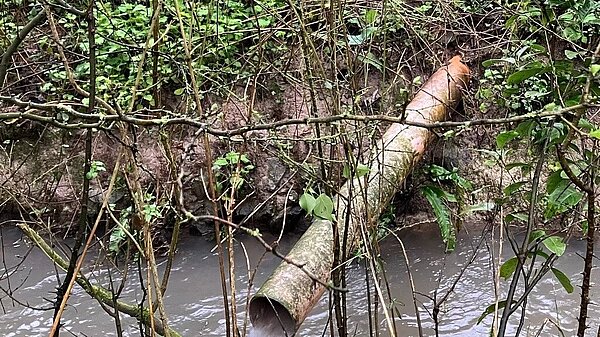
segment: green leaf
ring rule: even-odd
[[[313,210],[313,214],[318,217],[327,220],[333,221],[333,201],[328,195],[324,194],[320,194],[316,199],[316,204]]]
[[[305,210],[307,214],[312,215],[314,209],[316,204],[316,200],[312,195],[308,193],[304,193],[300,198],[299,200],[299,204],[301,208]]]
[[[563,170],[558,170],[550,175],[547,180],[546,185],[546,191],[548,194],[552,194],[564,181],[565,179],[561,177]]]
[[[541,250],[537,250],[528,254],[529,257],[538,256],[540,256],[547,260],[550,256],[548,254]]]
[[[365,16],[365,22],[368,24],[372,24],[375,20],[377,16],[378,12],[376,10],[370,9],[366,11]]]
[[[517,131],[521,137],[528,137],[536,127],[536,123],[535,123],[531,120],[526,120],[528,121],[521,122],[515,129],[516,133]]]
[[[247,232],[250,235],[254,237],[262,237],[262,234],[261,234],[259,229],[257,228],[255,229],[248,229]]]
[[[598,129],[591,131],[589,134],[589,136],[593,138],[600,139],[600,129]]]
[[[363,164],[358,164],[358,165],[356,169],[356,177],[361,177],[369,173],[370,169],[369,167]]]
[[[505,216],[505,222],[508,223],[509,223],[515,220],[515,219],[519,220],[523,222],[527,222],[528,220],[528,215],[525,213],[519,212],[515,212],[517,213],[511,213]]]
[[[600,64],[594,64],[590,65],[590,71],[593,77],[594,76],[600,71]]]
[[[557,184],[549,195],[547,195],[547,205],[543,215],[547,219],[552,218],[558,214],[563,213],[580,203],[583,198],[583,193],[573,186],[568,179],[561,179]]]
[[[545,236],[546,236],[546,232],[543,230],[539,229],[531,232],[529,240],[529,243],[533,242]]]
[[[593,131],[595,128],[594,124],[593,124],[588,120],[584,118],[580,118],[577,126],[582,129],[588,130],[589,131]],[[599,130],[598,132],[600,132]]]
[[[446,243],[446,252],[451,252],[455,249],[456,243],[456,232],[453,224],[450,219],[450,211],[444,203],[443,199],[440,197],[438,189],[432,186],[424,186],[421,190],[424,195],[432,207],[438,223],[443,242]]]
[[[343,168],[342,175],[345,179],[350,179],[351,175],[350,165],[347,163],[345,163]]]
[[[250,160],[246,154],[242,154],[240,158],[241,162],[245,164],[250,164],[251,162]]]
[[[259,18],[257,19],[259,26],[259,27],[264,28],[269,26],[271,22],[269,19],[265,18]]]
[[[369,167],[363,164],[358,164],[355,173],[354,172],[355,177],[359,178],[365,175],[370,171]],[[349,179],[352,177],[351,169],[349,165],[345,164],[343,168],[343,170],[342,174],[344,178]]]
[[[512,130],[508,131],[505,131],[499,134],[496,138],[496,144],[498,149],[503,149],[507,142],[508,142],[514,139],[519,136],[519,132]]]
[[[536,68],[532,68],[520,70],[510,75],[507,79],[507,83],[510,84],[518,84],[524,81],[545,71],[547,69],[544,67],[534,67]]]
[[[213,164],[213,169],[216,169],[227,166],[229,164],[227,160],[225,158],[221,157],[215,160]]]
[[[225,159],[230,163],[233,164],[237,164],[240,160],[240,154],[236,152],[232,151],[233,152],[229,152],[225,155]]]
[[[486,316],[487,317],[489,314],[493,313],[496,307],[496,304],[492,304],[488,306],[480,316],[477,321],[477,324],[480,324]],[[500,309],[505,308],[506,304],[506,300],[504,300],[499,302],[498,303],[497,308]],[[514,300],[513,303],[515,302]]]
[[[518,262],[518,258],[517,257],[513,257],[508,260],[504,262],[500,268],[500,277],[504,278],[506,280],[512,276],[515,271],[517,267]]]
[[[574,288],[569,278],[561,271],[555,268],[551,268],[552,272],[563,287],[569,294],[573,292]]]
[[[558,256],[562,256],[564,253],[566,249],[566,244],[563,240],[563,239],[557,236],[551,236],[543,240],[543,243],[547,249]]]
[[[463,213],[463,215],[467,215],[471,214],[475,212],[485,212],[493,210],[495,206],[495,202],[484,202],[477,204],[468,206]]]
[[[90,180],[95,178],[98,176],[99,172],[103,172],[106,171],[105,164],[101,161],[92,161],[90,165],[90,169],[89,170],[85,175],[87,180]]]
[[[363,44],[365,40],[365,38],[364,34],[360,34],[358,35],[348,35],[348,45],[350,46],[354,46]]]
[[[358,58],[362,63],[368,64],[373,66],[380,71],[383,71],[383,62],[378,58],[371,52],[369,52],[365,55],[359,55]]]
[[[519,190],[519,189],[528,182],[525,181],[521,181],[509,185],[506,187],[505,187],[503,191],[506,196],[510,196],[511,195],[515,192]]]
[[[571,60],[575,58],[579,55],[579,53],[574,51],[569,50],[565,50],[564,52],[567,59]]]
[[[451,173],[450,171],[443,167],[438,165],[433,164],[428,167],[429,171],[433,177],[441,180],[445,180]]]
[[[245,181],[246,180],[238,175],[240,174],[232,174],[229,180],[230,184],[234,190],[239,190],[243,185]]]
[[[128,223],[123,224],[125,225],[120,225],[115,227],[111,232],[109,239],[109,245],[108,249],[112,254],[116,255],[119,253],[121,244],[125,240],[126,236],[125,232],[122,227],[128,227]]]

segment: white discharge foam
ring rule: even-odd
[[[257,328],[251,328],[249,332],[248,337],[282,337],[272,333],[271,329],[266,329],[261,327]]]
[[[252,327],[249,332],[248,337],[281,337],[286,336],[282,329],[278,323],[272,323],[271,325],[267,325],[257,326]]]

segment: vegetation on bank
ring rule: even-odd
[[[55,301],[56,328],[73,282],[80,282],[78,257],[96,240],[106,243],[107,255],[124,260],[143,259],[149,272],[142,287],[149,290],[151,300],[138,303],[147,330],[153,328],[154,316],[167,336],[171,328],[161,305],[182,225],[203,221],[215,229],[228,337],[247,333],[236,321],[239,289],[230,281],[243,270],[234,264],[235,236],[243,231],[256,237],[266,249],[278,254],[275,244],[265,243],[253,221],[267,204],[274,203],[270,218],[299,205],[309,217],[334,219],[334,193],[345,179],[368,175],[369,151],[390,122],[403,122],[403,108],[431,72],[457,53],[473,68],[472,86],[465,91],[462,108],[452,112],[450,121],[428,125],[444,144],[456,144],[459,154],[444,154],[416,171],[407,190],[411,200],[423,200],[431,206],[412,204],[435,217],[450,254],[464,218],[481,211],[490,225],[483,234],[502,238],[514,251],[515,258],[494,261],[496,294],[480,317],[494,336],[504,336],[509,323],[523,329],[529,292],[545,277],[554,277],[567,292],[582,291],[577,336],[584,336],[588,324],[596,220],[600,126],[600,0],[568,1],[403,1],[399,0],[340,2],[265,0],[193,1],[65,1],[0,0],[0,141],[0,211],[14,214],[40,231],[50,222],[71,230],[75,239]],[[554,266],[572,238],[587,239],[582,282],[579,286]],[[370,229],[374,242],[357,251],[358,257],[378,259],[376,239],[397,228],[406,213],[389,211]],[[350,336],[348,317],[339,308],[330,335]],[[168,262],[164,274],[159,277],[153,253],[162,236]],[[441,296],[430,311],[438,335],[440,309],[449,296]],[[369,307],[370,316],[387,309],[392,318],[398,315],[391,300],[384,308]],[[372,271],[369,279],[385,288],[384,269]],[[345,288],[344,278],[336,278],[331,289]],[[98,298],[110,307],[130,304]],[[339,292],[335,304],[343,307],[345,293]],[[292,225],[283,218],[280,232]],[[374,335],[381,329],[375,323],[371,330]]]

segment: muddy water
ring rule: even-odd
[[[406,247],[417,292],[428,296],[417,295],[425,336],[433,335],[434,324],[429,314],[433,309],[431,297],[442,298],[464,268],[464,273],[445,303],[440,308],[439,330],[441,336],[485,336],[490,332],[491,316],[477,326],[476,322],[481,312],[494,300],[489,246],[493,243],[488,239],[481,241],[481,230],[462,231],[456,253],[445,255],[435,228],[407,231],[399,234]],[[56,270],[44,255],[34,248],[28,255],[28,245],[21,241],[19,231],[4,228],[1,234],[5,249],[1,252],[4,263],[0,268],[0,284],[4,290],[12,289],[14,301],[4,292],[0,293],[0,336],[47,336],[53,311],[45,310],[51,306],[46,299],[54,299],[53,293],[58,283]],[[200,238],[188,238],[181,244],[166,296],[167,312],[170,324],[184,336],[225,336],[217,257],[211,252],[212,244]],[[567,337],[574,335],[579,300],[577,286],[574,294],[567,294],[553,277],[547,275],[531,294],[523,335],[532,335],[544,325],[542,336],[559,336],[557,324]],[[383,240],[381,251],[395,305],[395,311],[400,315],[395,321],[400,336],[417,336],[416,319],[404,260],[400,246],[394,238]],[[65,328],[76,336],[115,336],[114,319],[76,286],[64,319]],[[238,270],[238,300],[241,299],[239,321],[244,320],[243,303],[248,293],[248,275],[245,271],[246,261],[245,250],[252,270],[258,265],[254,283],[259,286],[279,262],[269,254],[260,259],[264,251],[252,238],[240,237],[236,263]],[[369,336],[369,328],[364,266],[358,262],[348,269],[348,312],[351,330],[355,336]],[[302,326],[298,336],[308,337],[329,336],[325,331],[328,320],[328,301],[325,295]],[[567,251],[556,266],[571,277],[575,285],[580,284],[582,261],[577,254],[584,252],[584,242],[572,240]],[[96,258],[89,261],[85,274],[95,281],[107,287],[111,278],[116,286],[121,276],[98,262]],[[137,271],[131,266],[127,284],[120,297],[132,301],[142,298]],[[141,336],[134,319],[123,317],[124,336]],[[591,307],[590,325],[596,329],[600,323],[597,307]],[[297,238],[290,237],[281,242],[280,249],[288,250]],[[600,301],[600,291],[596,286],[592,292],[592,301]],[[13,266],[25,255],[26,261],[14,271]],[[376,324],[385,329],[385,323],[381,314]],[[13,272],[8,280],[4,275],[7,268]],[[512,325],[507,336],[515,333]],[[503,290],[509,283],[502,281]],[[503,255],[511,257],[507,249]],[[253,332],[252,337],[263,337]]]

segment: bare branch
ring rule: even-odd
[[[346,114],[318,117],[309,117],[279,120],[275,122],[250,125],[232,129],[219,129],[211,127],[212,123],[204,122],[199,118],[180,117],[146,118],[141,118],[134,115],[122,115],[86,114],[78,112],[71,106],[64,103],[35,103],[8,96],[0,96],[0,100],[20,107],[51,112],[61,111],[74,117],[94,121],[90,123],[74,123],[60,122],[56,117],[36,115],[31,109],[24,112],[8,112],[0,115],[0,120],[8,120],[15,119],[32,120],[50,124],[60,128],[70,129],[99,128],[109,128],[105,123],[122,122],[139,126],[150,127],[154,126],[161,127],[172,125],[187,125],[198,128],[207,133],[216,136],[228,136],[242,135],[253,131],[266,130],[271,130],[287,126],[297,125],[323,124],[344,121],[353,121],[365,123],[380,122],[390,122],[419,127],[431,130],[445,128],[455,128],[485,125],[497,125],[521,122],[526,120],[559,117],[582,108],[600,107],[598,104],[583,103],[557,110],[527,113],[522,115],[503,118],[489,118],[464,121],[451,121],[428,123],[408,121],[404,118],[380,114],[376,115],[360,115]]]
[[[7,72],[11,59],[12,55],[16,52],[19,46],[31,31],[45,20],[46,16],[45,12],[42,10],[26,25],[25,25],[17,35],[3,54],[0,63],[0,89],[3,87]]]

